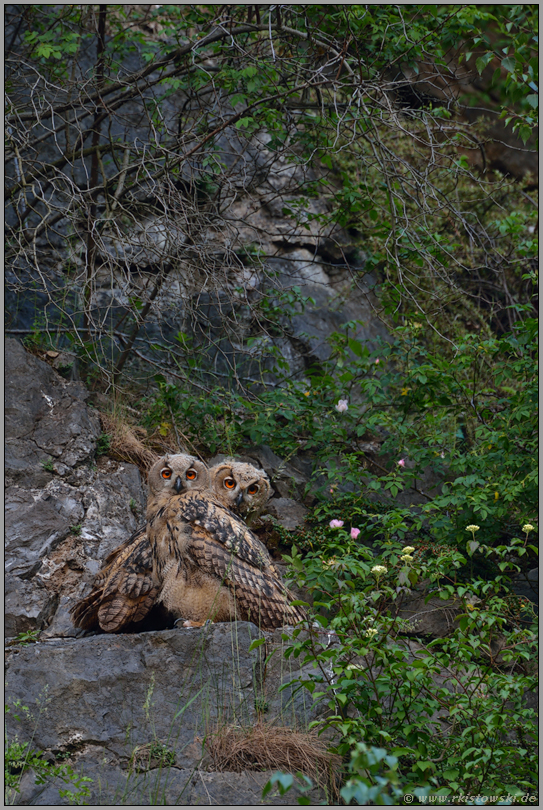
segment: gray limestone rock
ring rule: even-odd
[[[4,583],[4,608],[5,636],[14,637],[23,632],[40,629],[43,615],[47,612],[52,596],[43,587],[37,587],[32,583],[7,573]]]
[[[208,772],[198,771],[192,779],[192,788],[190,796],[192,806],[206,805],[211,806],[244,806],[248,807],[274,805],[285,806],[297,806],[297,797],[303,794],[294,786],[284,796],[280,796],[276,788],[267,794],[266,798],[262,801],[262,790],[272,775],[272,771],[259,772],[255,771],[245,771],[241,773],[221,772]],[[325,797],[324,792],[314,788],[309,795],[312,804],[320,804]]]
[[[30,490],[16,486],[11,487],[7,490],[5,498],[6,518],[5,529],[6,533],[5,558],[6,571],[16,575],[30,578],[40,569],[42,559],[69,535],[71,526],[79,524],[85,513],[81,503],[81,493],[60,481],[52,479],[43,490]]]
[[[5,346],[5,419],[6,441],[6,481],[25,488],[44,485],[47,479],[46,473],[51,473],[55,459],[68,468],[87,462],[93,457],[100,430],[99,420],[84,404],[89,394],[80,383],[68,382],[61,377],[46,363],[27,352],[17,340],[7,338]],[[50,471],[43,468],[43,464],[50,466]]]
[[[462,604],[457,600],[441,600],[438,596],[428,599],[424,594],[414,593],[404,598],[399,604],[397,610],[397,616],[408,621],[408,625],[404,626],[404,632],[410,635],[419,636],[431,636],[435,638],[442,638],[452,633],[457,626],[455,619],[462,611]]]
[[[254,715],[254,670],[258,662],[258,648],[249,652],[250,642],[263,636],[254,624],[239,622],[212,625],[201,629],[185,629],[137,634],[93,636],[81,639],[56,639],[9,651],[6,669],[6,695],[8,702],[20,699],[33,709],[34,719],[23,716],[20,723],[7,716],[8,734],[18,734],[21,740],[33,738],[33,744],[41,750],[70,751],[91,744],[107,747],[108,752],[128,761],[135,746],[157,739],[175,750],[177,767],[191,767],[201,759],[201,739],[219,721],[250,722]]]
[[[270,700],[269,720],[302,728],[307,720],[317,716],[313,708],[303,716],[301,698],[292,690],[285,690],[276,705],[278,686],[300,673],[296,661],[283,667],[279,655],[271,655],[271,669],[264,659],[282,646],[281,631],[264,635],[255,625],[245,622],[214,624],[207,627],[127,635],[97,635],[79,639],[56,639],[9,650],[6,668],[6,698],[9,706],[19,700],[30,709],[30,715],[21,712],[17,721],[12,712],[7,715],[7,739],[32,740],[32,746],[51,760],[64,752],[70,755],[69,762],[76,775],[90,778],[88,804],[101,806],[166,804],[171,805],[289,805],[299,793],[294,789],[281,798],[274,790],[262,803],[261,793],[272,772],[219,773],[205,770],[210,764],[204,756],[204,737],[225,725],[252,726],[263,707],[262,698]],[[24,776],[20,794],[11,797],[13,804],[57,806],[69,803],[69,797],[61,797],[59,790],[77,790],[58,778],[38,787],[30,774]],[[173,760],[160,767],[150,758],[148,771],[141,756],[136,767],[134,757],[139,748],[157,742],[170,752]],[[252,642],[266,637],[266,645],[250,649]],[[324,794],[316,790],[310,795],[319,803]],[[313,701],[306,691],[309,705]]]
[[[300,527],[304,524],[308,511],[306,507],[291,498],[273,498],[269,503],[267,507],[267,512],[285,529],[291,531]]]

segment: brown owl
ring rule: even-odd
[[[197,626],[209,619],[216,621],[249,620],[267,630],[306,619],[304,609],[290,604],[293,598],[283,584],[265,546],[245,524],[212,493],[204,491],[190,491],[173,498],[166,498],[163,493],[149,499],[147,511],[147,534],[154,554],[153,573],[155,584],[161,588],[157,599],[177,618],[185,618],[185,626]]]
[[[153,557],[145,526],[138,529],[130,538],[111,552],[96,577],[90,594],[78,602],[70,611],[76,627],[88,630],[101,628],[106,632],[117,632],[129,624],[143,619],[155,603],[159,589],[152,576]],[[169,499],[183,491],[209,488],[210,481],[208,467],[196,458],[183,454],[162,456],[151,468],[148,478],[150,497],[163,493]]]
[[[271,496],[272,490],[269,479],[266,473],[250,464],[228,459],[210,468],[211,486],[212,492],[222,504],[243,517],[248,522],[262,510]]]
[[[95,580],[91,593],[72,608],[73,623],[85,629],[101,628],[107,632],[115,632],[145,617],[153,605],[159,602],[176,615],[195,623],[207,618],[210,591],[214,589],[215,598],[221,605],[221,611],[212,611],[216,619],[248,616],[247,597],[238,603],[232,594],[236,589],[236,582],[230,587],[217,585],[217,563],[210,578],[205,568],[190,566],[185,560],[185,575],[173,575],[171,561],[176,558],[176,547],[168,544],[158,555],[153,578],[153,553],[146,526],[140,528],[131,538],[111,552]],[[213,508],[221,511],[216,514],[223,520],[222,533],[233,530],[223,522],[234,521],[235,531],[248,532],[247,527],[227,509],[254,516],[265,505],[272,491],[266,474],[251,465],[230,460],[220,463],[209,471],[211,492],[208,491],[208,470],[202,463],[188,456],[180,455],[160,458],[149,472],[149,497],[148,512],[153,516],[180,493],[200,491],[206,507],[199,516],[193,504],[185,517],[178,515],[178,525],[189,524],[197,536],[196,548],[200,548],[202,537],[198,522]],[[249,533],[251,546],[258,550],[263,583],[267,583],[267,599],[284,606],[286,592],[264,546],[253,533]],[[287,615],[277,610],[277,604],[273,618],[263,614],[262,626],[276,626],[280,613],[282,624],[299,619],[303,611],[287,611]],[[258,587],[254,571],[244,568],[243,557],[232,566],[242,578],[241,587]],[[258,622],[256,606],[251,604],[253,620]],[[225,535],[225,549],[232,539]],[[205,546],[208,553],[213,547],[212,543]]]

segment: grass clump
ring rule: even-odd
[[[329,752],[324,742],[320,740],[316,732],[306,731],[298,731],[288,727],[280,727],[260,721],[248,728],[229,726],[220,728],[206,738],[205,746],[209,759],[209,770],[224,772],[262,771],[273,770],[304,774],[320,785],[327,785],[334,793],[335,789],[334,775],[341,767],[342,759],[339,755]]]

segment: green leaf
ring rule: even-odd
[[[257,639],[252,642],[249,647],[249,651],[251,651],[261,646],[266,643],[266,639],[264,638],[260,638],[262,639]]]
[[[538,94],[529,94],[526,98],[526,100],[530,105],[532,108],[537,109],[538,107]]]
[[[244,117],[246,118],[242,118],[235,124],[236,128],[247,128],[253,120],[253,118],[251,117]]]
[[[479,57],[476,61],[476,68],[480,75],[485,68],[490,62],[494,56],[493,52],[488,52],[483,56]]]
[[[515,58],[513,57],[506,57],[501,61],[501,65],[509,72],[514,72],[515,68]]]

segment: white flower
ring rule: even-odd
[[[469,531],[473,533],[479,530],[480,528],[479,526],[474,524],[471,524],[466,527],[467,532],[468,531]]]
[[[532,531],[534,531],[535,527],[531,524],[527,523],[522,527],[522,531],[526,533],[528,533]]]
[[[409,554],[415,551],[415,548],[411,546],[407,546],[402,549],[402,550],[404,554]]]
[[[373,628],[370,628],[365,631],[365,636],[370,638],[377,634],[378,632],[378,630]]]
[[[387,573],[387,569],[385,566],[381,565],[375,565],[371,570],[371,572],[376,574],[378,575]]]
[[[336,411],[340,413],[342,413],[348,410],[348,402],[349,401],[340,399],[335,407]]]
[[[400,559],[406,562],[410,562],[413,561],[414,558],[410,555],[408,554],[404,554],[406,555],[401,556]]]

